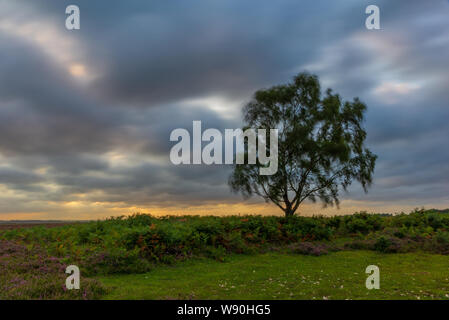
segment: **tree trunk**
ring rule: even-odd
[[[285,187],[284,195],[283,195],[285,206],[284,212],[285,212],[286,217],[293,216],[294,212],[292,206],[292,204],[289,199],[288,196],[287,189],[288,191],[287,182],[285,182],[286,186]]]
[[[295,212],[294,211],[291,207],[292,206],[286,206],[288,207],[284,210],[285,214],[286,217],[293,216]]]

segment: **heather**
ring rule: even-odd
[[[0,238],[14,242],[23,246],[37,246],[56,261],[79,265],[83,276],[92,276],[119,273],[145,273],[160,264],[169,264],[194,257],[204,257],[222,261],[230,254],[249,254],[273,251],[280,251],[305,255],[320,256],[333,251],[362,249],[386,253],[401,253],[419,251],[443,254],[449,254],[449,215],[448,211],[428,210],[416,210],[409,214],[388,215],[360,213],[346,216],[320,217],[233,216],[224,217],[208,216],[178,216],[156,217],[144,214],[111,218],[106,220],[60,226],[52,228],[38,227],[25,229],[5,230],[0,233]],[[64,278],[65,273],[54,270]]]
[[[104,287],[96,280],[86,278],[82,277],[83,285],[82,290],[67,290],[65,283],[66,276],[65,269],[67,265],[65,257],[55,257],[48,254],[40,246],[19,244],[15,242],[0,240],[0,300],[9,299],[96,299],[105,293]]]

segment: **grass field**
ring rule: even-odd
[[[368,251],[342,251],[320,257],[280,253],[270,253],[254,255],[230,255],[223,263],[209,259],[195,259],[179,263],[172,266],[160,266],[148,273],[100,277],[100,281],[105,285],[109,293],[103,298],[108,299],[449,299],[449,260],[447,256],[427,253],[386,254]],[[368,290],[365,286],[366,277],[365,268],[372,263],[380,268],[380,290]]]

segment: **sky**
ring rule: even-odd
[[[191,129],[193,120],[201,120],[204,128],[238,128],[242,126],[241,109],[256,90],[287,82],[298,72],[307,71],[318,75],[324,89],[330,87],[348,101],[357,96],[368,105],[365,126],[368,134],[366,144],[378,157],[373,184],[366,195],[358,183],[354,183],[347,193],[342,193],[340,208],[324,208],[319,204],[306,203],[299,208],[300,214],[345,214],[363,210],[370,212],[407,212],[416,207],[448,208],[449,202],[449,1],[445,0],[331,0],[269,0],[247,1],[240,0],[100,1],[0,0],[0,219],[94,219],[137,212],[159,215],[172,214],[281,214],[280,210],[256,197],[246,200],[230,191],[227,181],[232,169],[230,165],[173,165],[169,160],[171,131],[177,128]],[[72,4],[80,6],[81,30],[67,30],[65,8]],[[380,8],[380,30],[367,30],[365,8],[373,3]]]

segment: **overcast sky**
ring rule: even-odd
[[[332,0],[257,0],[86,1],[0,0],[0,219],[89,219],[140,211],[157,214],[204,213],[228,214],[247,213],[280,214],[278,210],[256,198],[246,201],[230,192],[227,182],[231,167],[227,166],[175,166],[169,162],[170,132],[176,128],[191,128],[193,120],[201,120],[204,128],[237,128],[241,126],[241,108],[257,89],[288,82],[296,73],[307,70],[318,75],[324,87],[331,87],[348,100],[358,95],[368,106],[365,126],[368,132],[367,145],[378,157],[373,186],[366,195],[356,182],[345,195],[339,214],[363,209],[373,212],[407,211],[414,207],[449,208],[449,0],[398,0],[392,1]],[[70,4],[77,4],[81,11],[81,30],[68,31],[65,27],[65,7]],[[370,3],[380,6],[381,30],[367,30],[365,9]],[[302,214],[335,213],[335,209],[321,210],[321,206],[306,204],[301,210]]]

